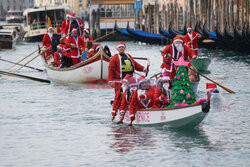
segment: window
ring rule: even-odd
[[[107,5],[99,5],[100,12],[101,18],[127,18],[134,17],[134,4],[109,4]]]

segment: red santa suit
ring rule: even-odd
[[[51,50],[50,52],[51,49],[51,46],[52,38],[53,34],[49,33],[48,34],[49,29],[53,28],[51,27],[50,26],[47,30],[47,32],[43,37],[42,41],[42,45],[46,47],[47,48],[49,48],[50,47],[50,49],[48,49],[45,53],[47,59],[51,54]]]
[[[148,86],[148,91],[147,89],[146,93],[141,93],[141,91],[145,91],[146,90],[141,90],[140,85],[143,81],[147,81],[144,76],[141,76],[138,80],[139,89],[135,90],[135,91],[132,98],[129,108],[129,115],[132,122],[135,118],[135,116],[137,109],[147,109],[152,107],[154,103],[154,89],[152,87]]]
[[[183,56],[185,61],[187,61],[192,58],[195,57],[196,57],[196,55],[188,46],[184,45],[182,45],[182,51],[180,52],[178,52],[175,48],[174,44],[170,44],[169,46],[168,44],[161,54],[163,57],[163,62],[161,66],[162,69],[165,68],[171,80],[172,79],[175,77],[176,73],[176,68],[174,64],[173,65],[173,60],[177,61],[181,56]],[[179,37],[175,37],[174,39],[174,43],[176,41],[184,41]]]
[[[111,82],[115,82],[119,83],[122,78],[122,67],[121,58],[119,54],[115,54],[115,55],[111,57],[111,59],[109,63],[108,76],[108,81]],[[130,54],[126,54],[128,58],[132,62],[133,70],[142,71],[144,71],[144,67],[135,61]],[[118,43],[117,48],[122,45],[123,46],[126,48],[126,46],[123,42],[119,42],[121,43]],[[118,83],[115,89],[115,91],[119,90],[120,88]]]
[[[88,52],[87,57],[88,59],[94,56],[97,52],[97,50],[102,46],[99,44],[94,44],[94,46],[88,51],[89,53]]]
[[[121,104],[119,110],[120,108],[120,114],[121,116],[125,114],[125,113],[128,109],[131,101],[132,99],[133,94],[135,90],[134,88],[138,87],[137,86],[136,81],[132,75],[127,74],[126,76],[127,78],[130,89],[128,90],[124,93],[123,94]]]
[[[83,47],[84,49],[84,41],[79,36],[75,37],[73,36],[69,36],[67,42],[69,44],[73,44],[77,47],[76,48],[72,47],[71,50],[71,56],[73,63],[73,65],[78,64],[81,60],[81,51]],[[76,29],[71,30],[73,31]]]
[[[66,27],[64,29],[63,33],[67,35],[67,34],[71,33],[69,32],[73,30],[70,30],[71,24],[73,22],[69,21],[66,25]],[[81,20],[77,19],[76,20],[78,26],[76,27],[80,29],[80,36],[82,36],[82,31],[80,27],[84,27],[84,24]],[[70,15],[72,16],[69,16],[75,18],[75,14],[74,13]]]
[[[196,54],[197,56],[198,54],[198,42],[197,38],[201,38],[201,37],[202,36],[197,34],[199,33],[193,31],[189,34],[188,32],[186,35],[184,40],[185,44],[193,50]],[[193,40],[188,46],[188,41],[189,43],[193,38]],[[189,29],[191,29],[191,27],[186,28]],[[199,36],[197,37],[195,36],[197,35]]]
[[[69,19],[70,15],[69,12],[67,15],[66,13],[66,18],[63,22],[61,26],[62,33],[63,31],[64,33],[64,29],[65,29],[67,24],[69,24],[67,23],[71,21]]]

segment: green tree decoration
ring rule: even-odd
[[[175,77],[172,89],[171,100],[172,98],[170,105],[167,107],[174,107],[176,103],[182,104],[186,103],[186,104],[190,105],[194,103],[196,100],[195,94],[193,90],[192,85],[189,79],[185,66],[181,65],[178,69]]]

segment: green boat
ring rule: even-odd
[[[197,58],[199,59],[191,60],[191,64],[200,72],[208,71],[207,70],[207,69],[209,65],[211,62],[212,61],[208,58]]]

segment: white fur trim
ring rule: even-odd
[[[134,114],[132,114],[129,116],[130,118],[134,116]]]
[[[119,46],[118,44],[116,48],[120,48],[118,47],[122,46],[126,48],[124,44],[119,44]]]
[[[53,29],[53,27],[49,27],[48,30],[49,31],[51,29]]]
[[[192,28],[187,28],[187,30],[192,30]]]
[[[86,29],[83,30],[86,31],[89,35],[89,31]]]
[[[62,47],[58,45],[57,48],[62,49],[64,49]]]
[[[179,39],[177,39],[172,42],[182,42],[183,44],[183,40]]]
[[[162,80],[168,80],[169,82],[170,78],[168,76],[164,76],[163,78],[162,76]]]

